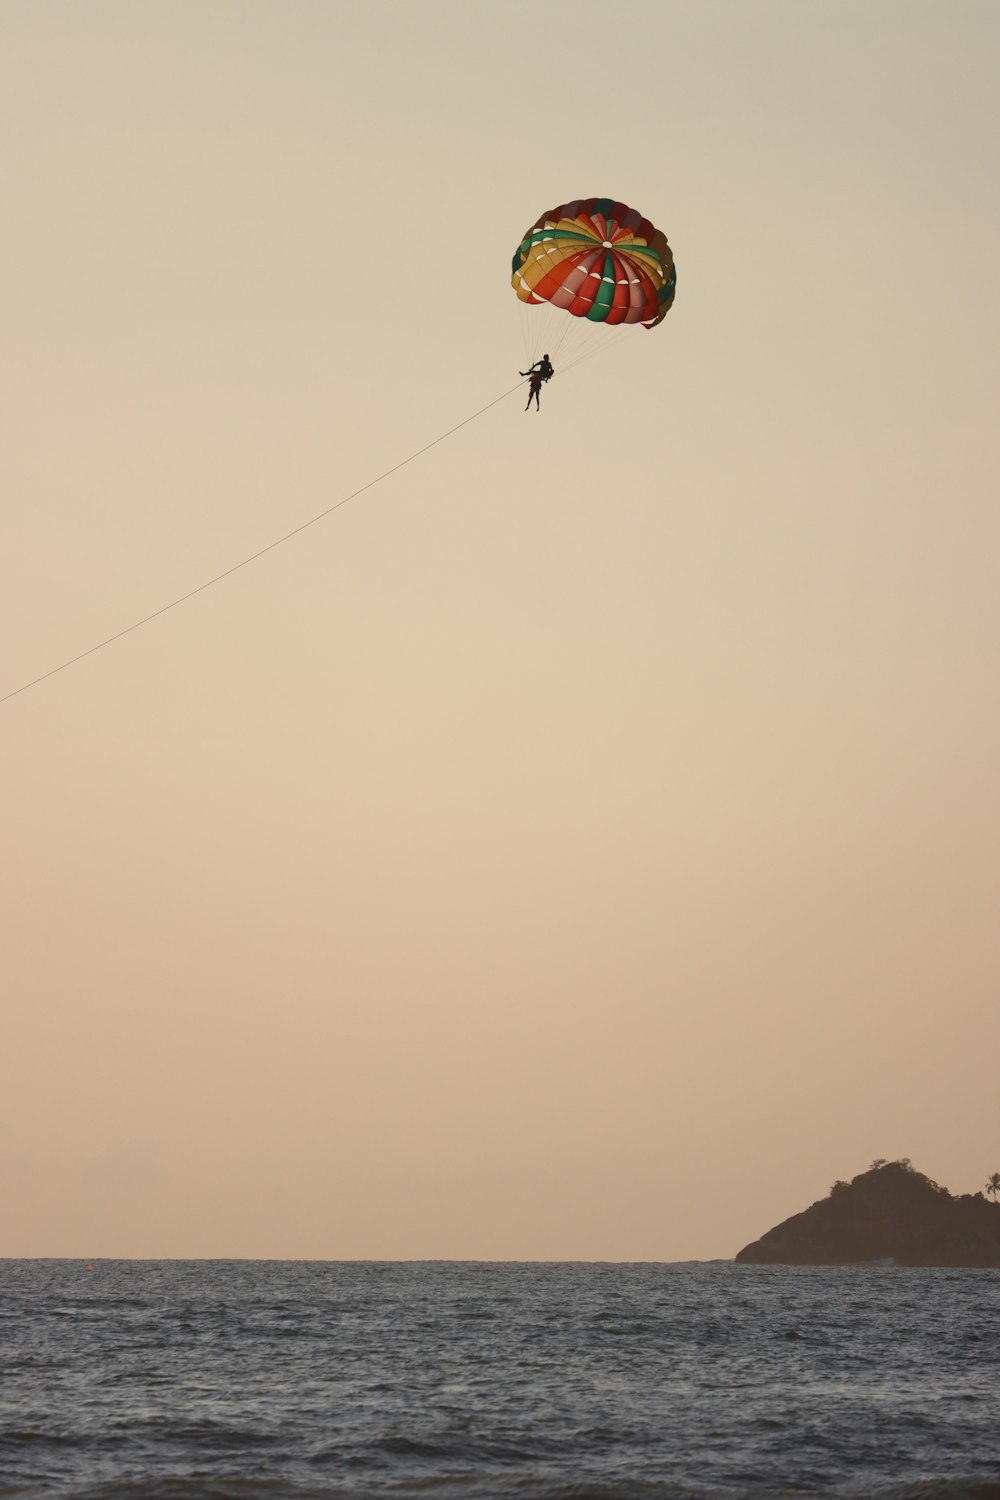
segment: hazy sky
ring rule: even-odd
[[[665,228],[678,260],[678,299],[657,331],[596,329],[620,350],[559,374],[527,417],[521,391],[316,527],[206,593],[0,708],[4,793],[0,965],[0,1254],[35,1255],[684,1259],[725,1256],[881,1156],[902,1156],[958,1192],[1000,1168],[1000,683],[1000,520],[995,439],[1000,369],[1000,7],[992,0],[691,0],[338,3],[300,0],[0,0],[3,441],[0,445],[0,694],[121,629],[330,505],[509,389],[525,356],[509,261],[523,230],[547,207],[586,194],[619,196]]]

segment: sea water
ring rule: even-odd
[[[0,1261],[0,1496],[88,1500],[261,1500],[388,1497],[401,1500],[642,1500],[821,1495],[1000,1500],[1000,1273],[985,1271],[744,1267],[731,1264],[135,1262]]]

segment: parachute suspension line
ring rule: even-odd
[[[536,308],[519,301],[519,314],[524,352],[524,365],[528,370],[540,360],[543,348],[547,347],[547,339],[552,331],[552,325],[543,308]]]
[[[568,341],[564,354],[564,367],[568,367],[576,363],[591,350],[601,350],[616,342],[616,336],[602,323],[592,323],[585,319],[578,319],[579,330],[574,330],[574,336]]]
[[[519,320],[527,365],[531,366],[539,360],[544,348],[559,371],[568,369],[588,355],[592,349],[602,350],[609,343],[628,335],[622,330],[611,330],[603,324],[557,310],[550,304],[531,306],[518,299]]]
[[[586,345],[578,352],[573,353],[569,359],[563,362],[561,369],[565,372],[609,352],[621,352],[625,345],[625,339],[620,337],[616,339],[601,341],[597,344],[591,343]]]
[[[574,325],[578,321],[567,316],[562,319],[562,327],[557,338],[552,351],[553,355],[558,354],[566,340],[569,332],[572,327],[576,333]]]
[[[108,637],[0,697],[0,704],[4,703],[174,609],[277,548],[357,498],[449,437],[519,390],[525,382],[519,380],[517,384],[369,481],[304,522],[192,589]]]
[[[567,369],[578,360],[579,356],[592,347],[604,347],[609,339],[609,329],[601,323],[570,315],[563,315],[560,320],[561,324],[554,346],[549,352],[555,364],[557,354],[561,354],[559,369]],[[611,335],[612,343],[615,336]]]
[[[536,362],[539,353],[538,344],[539,331],[538,318],[533,316],[530,308],[518,299],[518,304],[525,364],[529,368]]]

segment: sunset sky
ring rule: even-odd
[[[0,697],[187,592],[336,502],[515,386],[525,353],[509,261],[527,225],[567,198],[606,193],[633,205],[667,232],[679,267],[676,305],[659,329],[590,329],[615,347],[558,374],[526,417],[522,389],[317,525],[152,623],[0,705],[0,1255],[641,1259],[723,1258],[879,1157],[903,1156],[954,1191],[977,1190],[1000,1164],[1000,517],[996,431],[1000,385],[1000,7],[992,0],[573,0],[266,0],[1,0],[3,439],[0,449]]]

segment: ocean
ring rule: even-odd
[[[682,1264],[111,1261],[0,1261],[0,1497],[39,1500],[432,1500],[688,1500],[823,1495],[901,1500],[1000,1500],[1000,1271],[739,1267],[727,1262]]]

